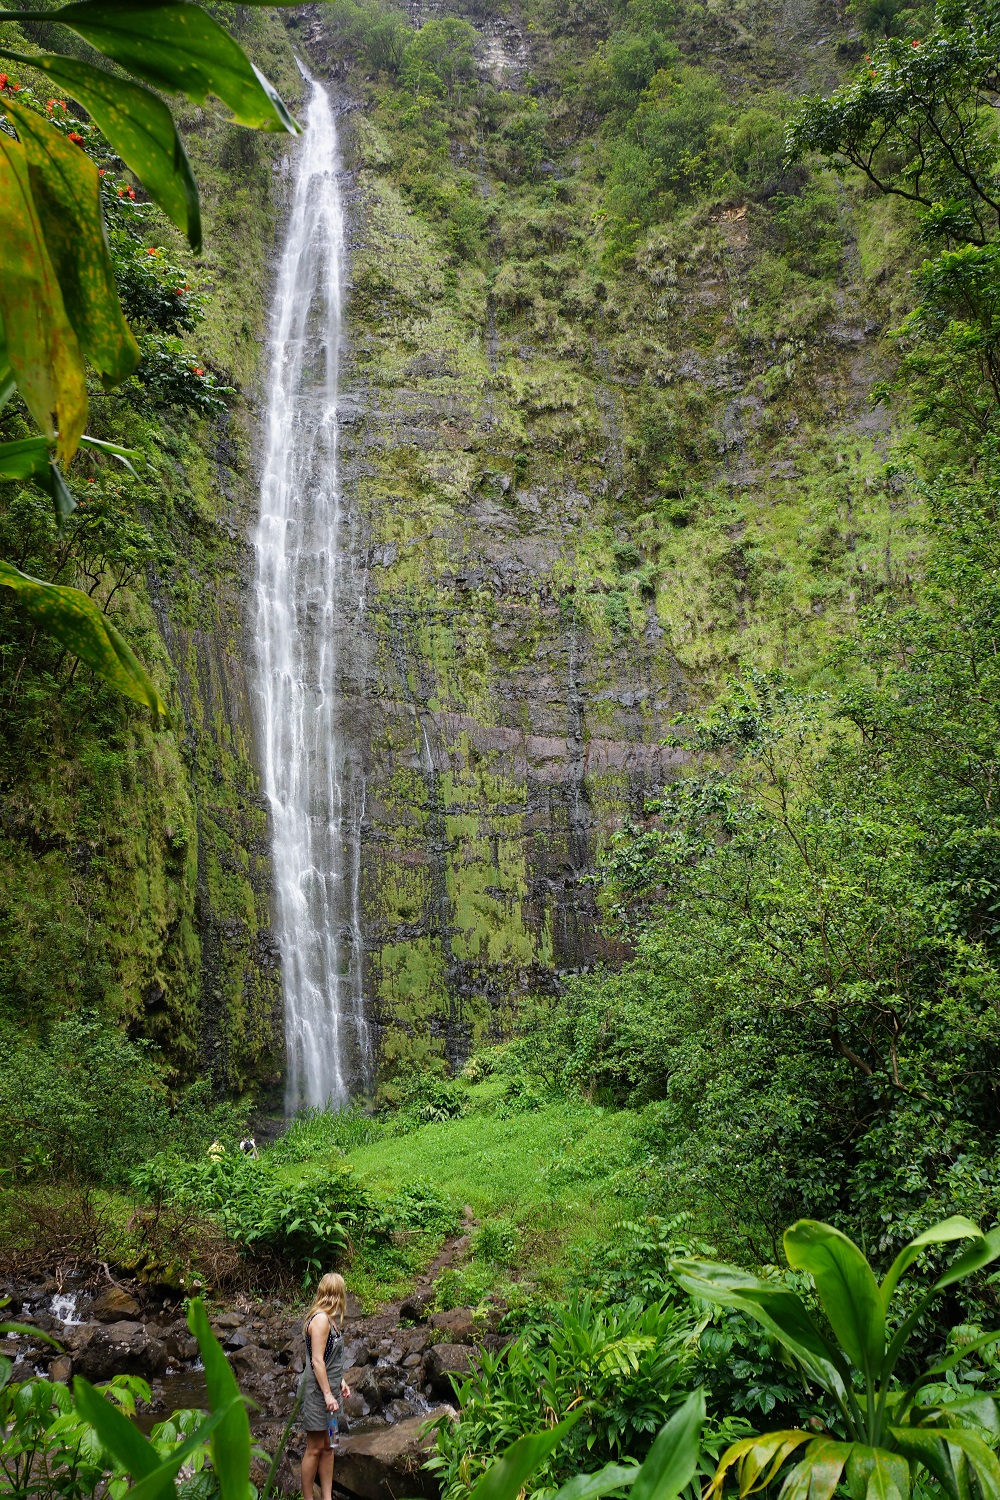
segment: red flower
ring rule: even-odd
[[[0,73],[0,90],[6,89],[8,82],[8,75],[4,73]]]
[[[103,178],[106,169],[98,169],[99,173],[99,176]]]
[[[135,193],[133,188],[130,185],[127,189],[127,195],[131,201],[135,201]]]
[[[204,371],[203,367],[199,366],[190,366],[191,370],[195,375],[200,377],[204,376]]]
[[[83,137],[78,132],[72,131],[68,133],[68,139],[79,145],[83,145]]]
[[[919,48],[921,45],[921,40],[913,40],[911,44],[912,48]]]
[[[158,250],[153,247],[149,247],[146,252],[148,256],[154,257],[158,255]]]

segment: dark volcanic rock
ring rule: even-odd
[[[471,1351],[466,1345],[450,1344],[434,1345],[429,1351],[426,1358],[427,1378],[435,1393],[442,1396],[453,1396],[453,1387],[449,1378],[452,1373],[461,1379],[471,1372]]]
[[[445,1312],[435,1314],[430,1318],[431,1327],[440,1334],[445,1334],[455,1343],[468,1343],[474,1341],[476,1334],[473,1308],[456,1308]]]
[[[368,1500],[395,1500],[396,1496],[433,1497],[439,1493],[439,1486],[433,1476],[423,1471],[422,1465],[433,1444],[433,1435],[421,1439],[419,1435],[428,1418],[421,1415],[401,1421],[390,1427],[343,1439],[335,1470],[336,1483],[353,1494]]]

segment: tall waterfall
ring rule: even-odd
[[[287,1065],[286,1109],[344,1104],[368,1068],[368,1038],[363,1009],[359,882],[360,781],[352,776],[342,732],[338,682],[344,620],[359,609],[359,585],[344,540],[345,523],[338,469],[338,369],[340,356],[344,225],[338,175],[341,163],[334,115],[325,88],[313,81],[304,137],[301,141],[290,221],[279,270],[273,313],[269,397],[257,548],[256,626],[264,782],[271,813],[275,917],[283,969]]]

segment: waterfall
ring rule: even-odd
[[[339,680],[344,622],[358,613],[361,589],[343,533],[346,529],[338,469],[338,393],[344,240],[339,148],[334,115],[325,88],[311,80],[311,93],[273,307],[269,394],[259,522],[257,531],[256,636],[264,785],[271,815],[275,924],[282,957],[286,1048],[286,1110],[291,1113],[304,1106],[342,1106],[367,1075],[369,1046],[363,1007],[358,847],[364,783],[352,770],[342,731]]]

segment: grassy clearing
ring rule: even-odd
[[[505,1118],[489,1109],[495,1089],[489,1083],[468,1090],[473,1111],[457,1119],[423,1126],[405,1135],[385,1134],[348,1152],[348,1160],[378,1198],[390,1196],[412,1182],[429,1182],[453,1200],[458,1211],[468,1205],[477,1220],[470,1257],[438,1280],[439,1299],[443,1304],[478,1303],[493,1292],[512,1300],[557,1293],[580,1254],[628,1210],[632,1177],[629,1170],[637,1151],[634,1113],[605,1111],[580,1100],[564,1100]],[[367,1306],[402,1291],[414,1274],[431,1260],[441,1240],[422,1246],[418,1259],[393,1264],[393,1258],[360,1254],[350,1272],[351,1285]]]

